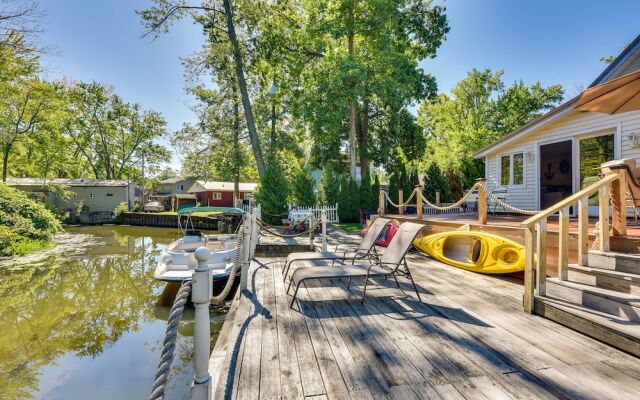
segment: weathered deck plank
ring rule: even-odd
[[[289,399],[540,399],[567,398],[600,399],[634,399],[640,391],[640,360],[554,323],[522,312],[520,283],[507,279],[498,279],[451,268],[429,259],[411,255],[409,263],[420,290],[423,302],[418,302],[410,286],[403,282],[399,290],[393,281],[377,280],[363,305],[360,301],[360,282],[354,280],[349,291],[343,281],[310,282],[301,292],[295,310],[288,309],[290,299],[281,278],[281,264],[270,259],[252,263],[249,289],[235,301],[219,340],[220,348],[212,356],[212,367],[221,368],[214,398]]]

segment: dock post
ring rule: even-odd
[[[378,213],[380,216],[384,215],[385,211],[385,206],[384,189],[380,189],[379,192],[379,202]]]
[[[195,257],[198,263],[193,275],[192,290],[191,295],[195,310],[194,337],[194,376],[191,388],[191,398],[194,400],[209,400],[211,397],[211,377],[208,371],[208,365],[210,354],[210,319],[209,312],[210,300],[212,296],[212,279],[208,264],[209,250],[205,247],[200,247],[195,252]]]
[[[241,268],[240,287],[241,292],[247,289],[247,282],[248,272],[250,261],[251,239],[251,224],[250,217],[246,217],[244,221],[243,226],[242,241],[242,245],[240,250],[242,253],[241,258],[242,264]]]
[[[321,210],[322,232],[322,252],[326,252],[328,251],[327,242],[327,232],[326,225],[327,223],[326,210],[324,209]]]
[[[259,228],[257,224],[257,220],[259,212],[260,212],[259,208],[253,208],[251,215],[251,236],[250,259],[255,254],[255,250],[257,245],[258,240]]]
[[[478,214],[478,223],[484,226],[487,222],[487,202],[486,183],[486,179],[480,178],[476,180],[480,185],[478,188],[478,196],[477,200]]]
[[[416,185],[414,190],[416,190],[417,191],[416,196],[416,206],[417,220],[421,220],[423,216],[423,199],[422,195],[423,191],[423,186],[421,185]]]
[[[402,189],[399,189],[398,192],[398,204],[400,204],[401,205],[404,201],[404,194]],[[404,213],[404,206],[400,206],[398,209],[398,213],[401,215],[405,214]]]
[[[316,223],[314,214],[312,210],[310,213],[309,226],[310,250],[314,251],[315,250],[314,243],[314,238],[315,228],[311,229]]]

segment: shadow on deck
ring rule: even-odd
[[[512,399],[534,398],[635,399],[640,390],[640,363],[638,359],[543,318],[523,313],[521,303],[522,287],[519,281],[510,277],[495,278],[449,267],[412,252],[407,258],[422,296],[422,303],[417,300],[411,286],[403,283],[397,289],[395,282],[376,279],[364,303],[360,303],[361,282],[353,282],[349,291],[343,282],[330,280],[310,284],[302,292],[295,308],[291,310],[281,274],[282,260],[261,259],[252,261],[249,279],[249,290],[236,297],[214,350],[211,365],[215,399],[256,398],[375,399]]]

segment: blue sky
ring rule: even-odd
[[[597,60],[602,56],[615,55],[640,32],[637,18],[640,13],[640,1],[632,0],[555,0],[451,0],[445,2],[451,30],[447,40],[439,50],[436,58],[420,63],[423,68],[436,76],[440,91],[447,91],[473,68],[504,69],[506,82],[522,79],[528,84],[540,80],[543,85],[562,83],[568,96],[576,94],[578,87],[588,85],[605,66]],[[203,41],[200,28],[187,19],[174,25],[170,32],[155,40],[139,37],[144,31],[135,10],[147,8],[151,3],[145,0],[40,0],[47,15],[45,41],[58,51],[46,60],[51,78],[66,76],[74,80],[93,81],[113,84],[125,99],[159,111],[164,115],[171,130],[178,129],[183,123],[195,119],[188,105],[192,100],[184,91],[185,82],[180,58],[189,56],[200,49]]]

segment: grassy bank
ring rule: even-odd
[[[334,226],[350,234],[359,235],[362,229],[362,225],[359,223],[335,223]]]

